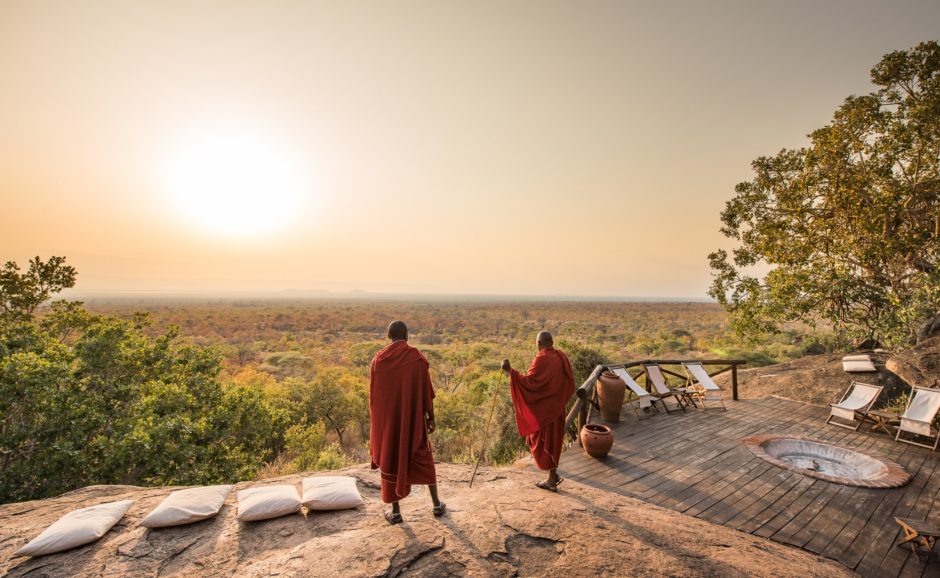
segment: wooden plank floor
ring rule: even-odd
[[[591,459],[576,444],[562,454],[559,475],[595,487],[635,498],[712,522],[797,547],[837,560],[865,577],[940,577],[940,561],[919,561],[904,550],[892,546],[902,533],[895,516],[927,520],[940,526],[940,452],[896,442],[884,433],[857,432],[824,424],[829,410],[775,397],[726,403],[728,410],[714,409],[664,412],[639,420],[626,405],[619,424],[609,424],[595,417],[590,420],[611,426],[616,440],[607,458]],[[763,433],[806,435],[879,453],[903,465],[915,477],[908,486],[891,490],[848,487],[821,481],[776,467],[752,455],[742,444],[742,438]]]

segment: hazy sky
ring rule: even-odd
[[[78,289],[189,290],[310,288],[445,292],[703,297],[710,282],[707,253],[730,244],[719,234],[719,214],[756,157],[807,144],[806,133],[827,123],[845,96],[872,91],[868,73],[884,54],[940,37],[940,2],[786,1],[637,2],[619,1],[328,2],[300,1],[0,1],[0,261],[64,255],[79,271]]]

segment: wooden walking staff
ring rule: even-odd
[[[495,407],[497,396],[502,379],[503,371],[500,369],[500,376],[498,381],[496,390],[494,391],[493,400],[483,439],[480,456],[478,458],[472,474],[469,486],[471,488],[480,462],[485,452],[485,446],[489,428]]]

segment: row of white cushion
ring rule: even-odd
[[[365,505],[356,486],[356,479],[351,477],[303,478],[303,500],[293,485],[279,485],[251,488],[237,492],[238,510],[236,518],[241,521],[256,521],[274,518],[297,512],[304,506],[311,510],[335,510],[352,508]],[[101,537],[122,518],[135,500],[126,500],[88,507],[68,513],[12,556],[39,556],[58,552],[93,542]],[[141,527],[156,528],[183,525],[213,517],[218,513],[233,488],[230,484],[174,491],[154,510],[140,522]]]
[[[859,372],[875,372],[877,370],[868,355],[854,355],[852,356],[847,356],[842,358],[844,371],[852,373]]]

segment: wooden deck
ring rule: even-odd
[[[838,561],[865,577],[940,577],[940,561],[917,561],[909,552],[892,546],[902,533],[894,517],[925,519],[940,526],[940,471],[940,452],[897,442],[884,433],[857,432],[825,424],[828,409],[777,398],[725,402],[728,411],[693,409],[655,415],[638,421],[632,410],[625,405],[620,424],[609,424],[592,415],[591,421],[611,426],[615,437],[614,447],[605,459],[589,458],[577,444],[562,454],[559,475],[594,487],[632,497],[712,522],[804,549]],[[849,487],[818,480],[773,466],[750,453],[740,441],[751,434],[768,433],[806,435],[879,453],[899,462],[915,477],[909,485],[891,490]]]

